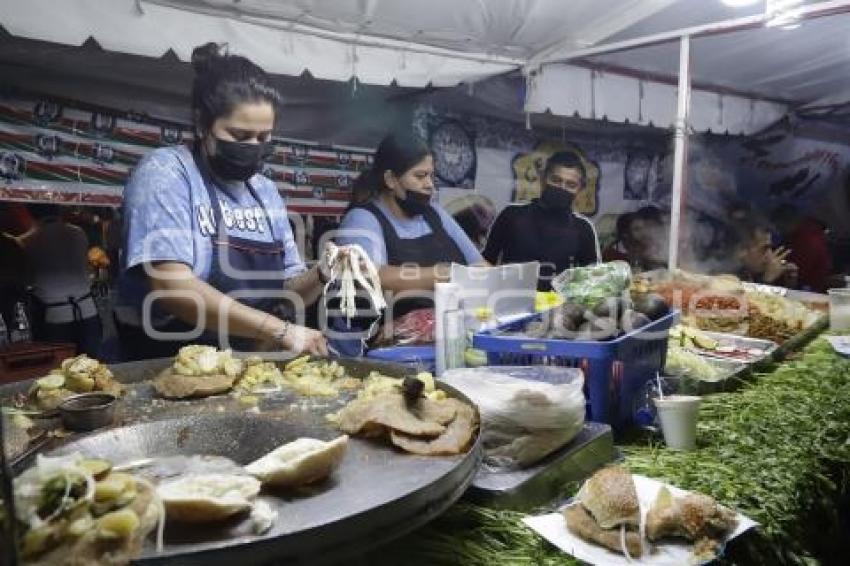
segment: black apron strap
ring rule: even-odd
[[[381,228],[387,253],[388,264],[394,264],[390,259],[390,250],[396,250],[401,239],[398,235],[393,225],[386,216],[372,200],[361,207],[373,214],[377,220]]]
[[[432,232],[416,238],[408,239],[400,238],[390,220],[373,201],[362,207],[370,211],[377,219],[381,227],[387,252],[387,264],[396,266],[411,263],[424,267],[431,267],[440,263],[466,263],[464,255],[459,247],[446,231],[439,215],[435,209],[430,208],[423,213],[423,218]],[[402,299],[393,302],[392,311],[395,318],[418,308],[433,308],[433,300],[428,297]]]
[[[369,202],[361,207],[372,213],[378,221],[381,227],[387,254],[387,265],[401,265],[405,263],[415,263],[423,267],[430,267],[439,263],[455,263],[466,264],[466,259],[457,243],[450,237],[446,231],[441,218],[435,209],[430,207],[421,215],[432,232],[418,238],[408,239],[400,238],[395,228],[384,212],[373,202]]]

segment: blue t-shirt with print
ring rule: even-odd
[[[124,252],[119,290],[121,304],[140,308],[149,288],[142,270],[133,268],[149,262],[172,261],[187,264],[200,279],[209,280],[213,248],[211,237],[216,231],[214,214],[204,182],[190,150],[185,145],[157,149],[145,156],[133,172],[124,190],[123,229]],[[306,270],[301,258],[288,219],[285,205],[274,183],[263,175],[256,175],[249,180],[260,202],[254,199],[243,183],[221,184],[216,187],[226,232],[230,236],[261,242],[282,241],[284,249],[284,279],[292,277]]]
[[[387,251],[380,222],[371,211],[363,208],[354,208],[345,215],[335,236],[336,242],[341,245],[360,244],[376,266],[387,265]],[[437,213],[447,234],[458,246],[463,254],[468,265],[472,265],[483,262],[482,255],[471,240],[456,221],[440,206],[432,203],[432,207]],[[387,217],[400,239],[414,239],[430,234],[431,229],[424,217],[420,214],[410,218],[397,218],[379,198],[373,202],[382,213]]]

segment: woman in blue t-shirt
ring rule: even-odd
[[[264,160],[273,153],[271,138],[281,97],[263,70],[245,58],[224,53],[213,43],[195,49],[191,60],[196,73],[192,97],[196,133],[194,149],[180,146],[157,149],[145,157],[134,171],[124,191],[124,260],[117,317],[125,359],[138,359],[173,355],[180,346],[194,342],[253,349],[257,341],[281,350],[327,355],[326,341],[320,332],[287,321],[281,306],[287,300],[297,313],[320,295],[324,278],[321,265],[307,271],[298,253],[285,206],[273,182],[259,173]]]
[[[390,134],[382,140],[376,152],[372,169],[369,176],[372,194],[366,203],[354,206],[343,218],[336,240],[342,244],[360,244],[378,268],[383,289],[394,294],[404,293],[405,298],[392,303],[392,316],[397,317],[417,308],[433,306],[432,295],[436,282],[448,280],[450,263],[468,265],[483,264],[484,260],[473,243],[453,218],[434,201],[434,160],[431,151],[424,142],[409,132]]]

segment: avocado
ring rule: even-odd
[[[587,321],[580,326],[578,332],[577,339],[581,340],[602,341],[611,339],[617,336],[618,332],[616,326],[611,319],[603,318],[596,318],[595,320]]]
[[[591,311],[593,316],[597,318],[610,318],[616,316],[617,306],[617,302],[615,298],[610,298],[604,300],[600,303]]]
[[[562,339],[573,340],[578,339],[578,332],[577,328],[573,329],[555,326],[552,329],[548,335],[549,338],[558,339]]]
[[[564,303],[560,308],[560,314],[564,321],[569,321],[569,325],[573,330],[577,329],[584,319],[584,308],[578,305],[571,303]]]
[[[576,336],[576,340],[591,340],[593,339],[591,335],[592,331],[591,322],[587,321],[581,324],[578,329]]]
[[[549,331],[550,327],[547,320],[534,320],[525,325],[524,332],[525,335],[532,338],[542,338],[546,336]]]
[[[625,332],[629,332],[644,327],[652,322],[647,316],[634,310],[625,310],[620,319],[620,328]]]
[[[620,321],[623,312],[631,308],[631,300],[623,296],[618,297],[611,297],[605,300],[588,313],[586,313],[587,320],[593,320],[598,318],[605,319],[610,319],[614,321]]]
[[[660,295],[653,293],[649,293],[636,296],[634,300],[634,310],[646,316],[651,320],[657,320],[664,316],[670,312],[669,306]]]

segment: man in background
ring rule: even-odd
[[[822,293],[830,286],[829,281],[833,271],[833,262],[824,225],[810,216],[800,214],[798,210],[790,205],[785,204],[778,207],[773,213],[772,218],[774,225],[779,233],[783,243],[790,251],[788,260],[797,266],[799,270],[799,285],[801,289]]]
[[[789,288],[796,288],[798,284],[798,267],[787,259],[791,252],[783,247],[773,248],[772,243],[771,232],[768,226],[755,220],[747,222],[740,222],[733,226],[735,246],[732,256],[737,265],[736,273],[741,280],[746,281]]]
[[[660,210],[651,206],[646,206],[634,212],[622,214],[618,217],[616,225],[617,240],[603,251],[602,255],[603,261],[626,261],[632,268],[633,272],[642,272],[662,268],[667,266],[662,258],[664,240],[663,236],[664,224]]]
[[[540,197],[524,205],[508,206],[497,217],[490,231],[483,254],[484,258],[493,265],[537,261],[541,263],[538,291],[551,290],[551,278],[569,268],[588,265],[599,262],[601,257],[596,230],[589,219],[573,211],[573,204],[576,194],[585,187],[587,176],[585,167],[579,156],[570,152],[560,152],[552,155],[547,161],[542,174],[543,187]]]

